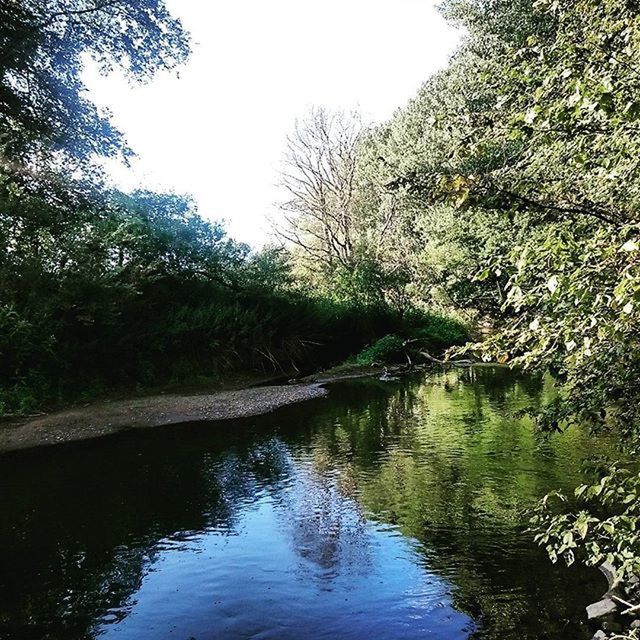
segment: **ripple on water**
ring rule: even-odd
[[[504,640],[578,639],[584,636],[579,624],[585,606],[603,587],[590,573],[551,566],[525,533],[522,511],[551,488],[570,488],[582,479],[581,462],[593,449],[606,450],[607,440],[594,441],[579,430],[543,440],[526,419],[515,418],[515,410],[540,402],[548,392],[544,380],[486,370],[458,371],[384,386],[376,381],[338,385],[322,404],[297,407],[247,423],[131,434],[105,442],[16,459],[0,468],[2,487],[9,486],[0,523],[0,546],[9,550],[0,573],[0,637],[41,638],[56,640],[85,637],[133,640],[259,638],[278,640],[399,639]]]

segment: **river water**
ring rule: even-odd
[[[517,410],[540,403],[549,392],[548,379],[518,375],[505,369],[476,368],[413,377],[396,382],[356,381],[334,385],[328,397],[247,421],[193,425],[129,433],[97,441],[0,457],[0,638],[22,640],[100,638],[107,640],[220,640],[248,638],[282,640],[395,639],[504,640],[587,638],[583,607],[598,598],[607,586],[597,571],[552,565],[531,540],[523,511],[552,488],[570,490],[583,479],[583,461],[614,446],[606,438],[595,440],[577,428],[549,438],[541,436]]]

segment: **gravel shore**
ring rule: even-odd
[[[328,391],[317,384],[257,387],[228,391],[223,391],[206,395],[167,395],[153,396],[130,400],[105,402],[59,412],[17,423],[0,426],[0,452],[52,445],[101,437],[126,430],[192,422],[210,422],[257,416],[291,404],[325,396]]]

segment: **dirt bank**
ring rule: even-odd
[[[166,395],[152,396],[136,399],[105,402],[59,412],[21,422],[0,425],[0,452],[52,445],[100,437],[131,429],[144,428],[199,421],[216,421],[257,416],[287,405],[325,396],[328,392],[317,384],[302,384],[298,385],[259,387],[197,395]]]

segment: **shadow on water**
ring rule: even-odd
[[[529,421],[515,416],[516,410],[541,402],[550,391],[547,379],[480,367],[417,377],[392,384],[372,380],[335,384],[329,397],[252,420],[132,432],[103,440],[0,457],[0,546],[4,555],[0,572],[0,638],[154,638],[367,638],[373,634],[385,638],[508,639],[584,638],[583,610],[604,588],[595,572],[554,566],[532,545],[522,512],[553,487],[570,489],[582,479],[581,461],[611,445],[575,429],[547,439],[535,433]]]

